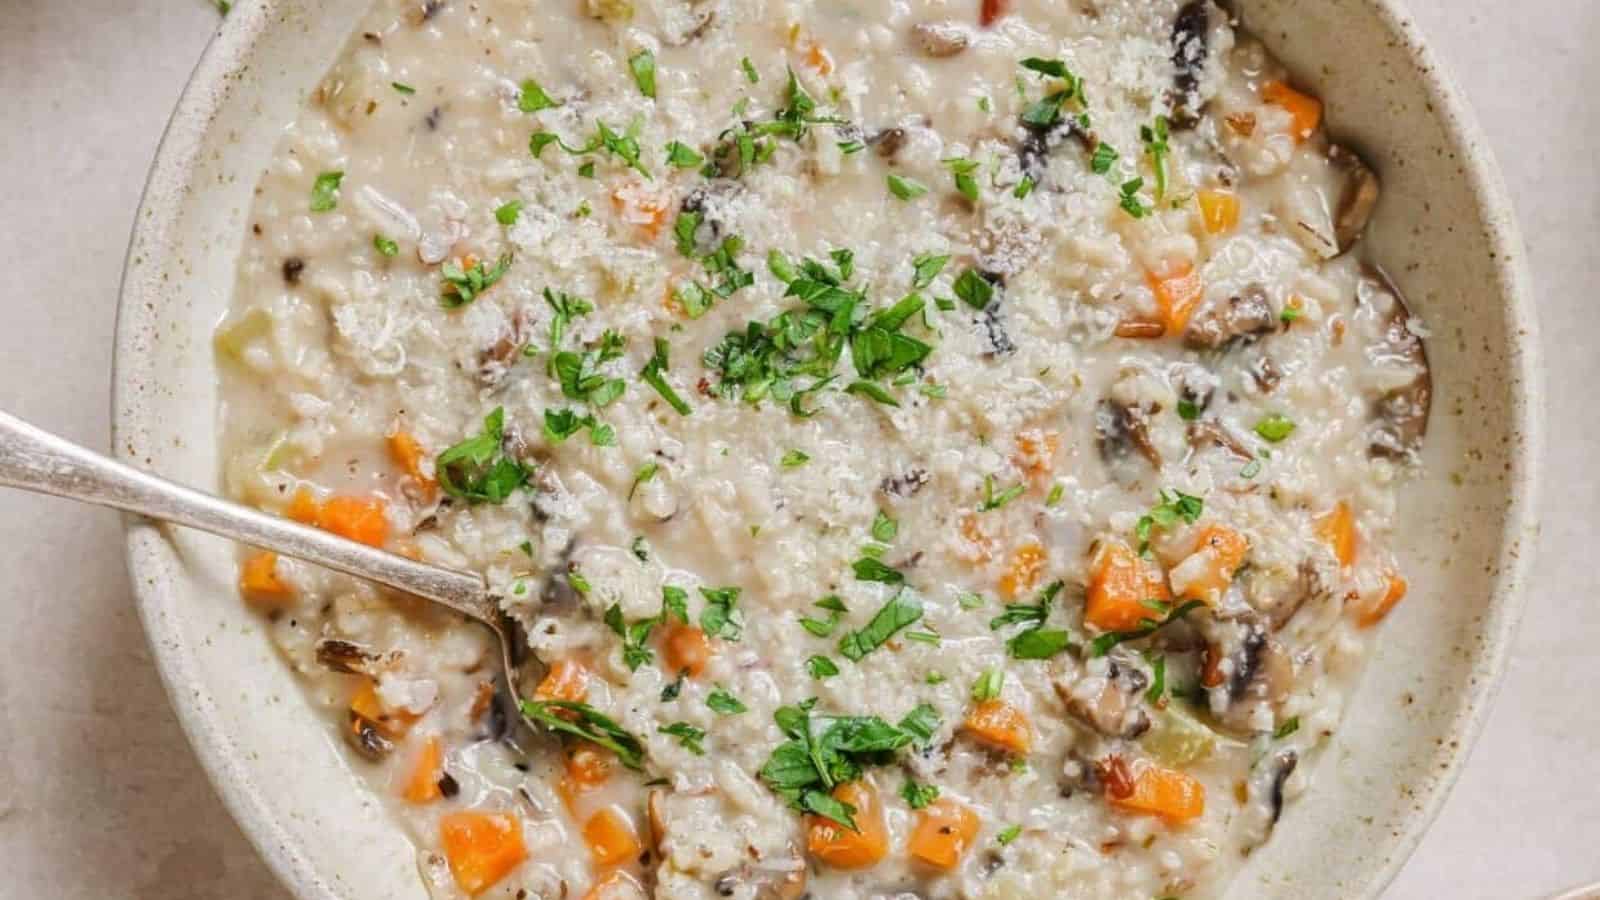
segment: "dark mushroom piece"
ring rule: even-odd
[[[794,866],[789,868],[765,868],[753,863],[748,863],[720,875],[713,886],[718,897],[749,897],[755,900],[798,900],[806,895],[807,874],[804,862],[797,856],[792,859]]]
[[[1409,369],[1413,374],[1408,382],[1384,391],[1374,398],[1370,414],[1372,420],[1368,428],[1369,454],[1374,457],[1407,460],[1414,458],[1427,431],[1432,395],[1431,374],[1423,340],[1410,327],[1411,314],[1393,283],[1380,271],[1373,269],[1364,274],[1357,287],[1357,319],[1376,335],[1365,350],[1368,361],[1376,367]]]
[[[929,483],[931,479],[926,469],[919,467],[915,467],[901,474],[885,476],[880,483],[879,490],[888,495],[903,499],[913,496]]]
[[[1195,313],[1184,332],[1185,345],[1195,349],[1218,350],[1241,343],[1247,343],[1273,330],[1279,323],[1264,288],[1259,285],[1251,285],[1239,294],[1225,298],[1214,298]]]
[[[479,358],[478,380],[480,385],[486,388],[494,388],[501,385],[514,368],[530,338],[535,326],[533,312],[525,307],[515,313],[508,324],[492,344],[480,351]]]
[[[973,321],[983,328],[987,345],[985,355],[992,357],[1009,355],[1015,352],[1017,347],[1010,337],[999,312],[1000,306],[999,301],[992,301]]]
[[[1038,126],[1025,122],[1021,123],[1024,134],[1017,148],[1019,164],[1024,174],[1037,185],[1045,185],[1049,158],[1067,140],[1074,140],[1087,152],[1093,152],[1098,141],[1083,130],[1075,116],[1063,115],[1055,124],[1048,126]]]
[[[1058,696],[1071,714],[1103,736],[1133,740],[1151,728],[1150,717],[1142,702],[1144,691],[1149,687],[1149,677],[1138,667],[1114,658],[1108,659],[1105,674],[1088,674],[1086,666],[1065,655],[1058,658],[1051,682]]]
[[[1172,108],[1171,125],[1175,130],[1193,129],[1200,122],[1202,107],[1199,86],[1208,55],[1210,19],[1208,0],[1193,0],[1181,8],[1174,22],[1171,36],[1172,60],[1175,69],[1173,94],[1170,99]]]
[[[970,35],[965,27],[949,21],[919,23],[913,26],[912,33],[916,44],[926,56],[933,58],[950,58],[966,50],[970,42]]]
[[[1271,393],[1282,380],[1282,371],[1271,357],[1261,355],[1252,360],[1247,367],[1247,371],[1258,388],[1264,393]]]
[[[877,131],[867,137],[866,142],[869,146],[873,146],[879,157],[892,163],[906,144],[909,138],[907,130],[902,127],[896,126]]]
[[[1129,406],[1107,397],[1098,404],[1095,415],[1097,443],[1101,459],[1114,470],[1125,469],[1125,463],[1135,449],[1154,468],[1159,470],[1163,464],[1160,455],[1149,436],[1149,418],[1146,410]]]
[[[1378,178],[1357,154],[1339,145],[1332,145],[1329,150],[1329,160],[1334,170],[1342,175],[1343,183],[1334,223],[1338,250],[1341,254],[1348,251],[1362,235],[1379,199],[1380,189]]]
[[[1298,753],[1293,747],[1284,747],[1262,758],[1254,767],[1247,782],[1246,790],[1250,805],[1247,816],[1251,819],[1246,837],[1247,852],[1264,843],[1281,817],[1285,800],[1283,787],[1298,765]]]
[[[372,674],[372,666],[381,659],[381,655],[353,642],[337,639],[328,638],[319,640],[315,646],[315,656],[319,664],[334,672],[349,674]]]
[[[1243,461],[1248,461],[1254,458],[1254,454],[1247,445],[1228,428],[1219,422],[1211,420],[1190,422],[1186,432],[1187,441],[1194,450],[1201,451],[1215,447],[1222,447]]]
[[[1253,712],[1262,702],[1275,706],[1287,697],[1292,677],[1292,662],[1283,646],[1272,636],[1268,621],[1253,611],[1233,621],[1218,622],[1211,632],[1214,645],[1209,652],[1220,655],[1227,660],[1222,683],[1210,689],[1211,707],[1222,725],[1239,733],[1248,733]]]
[[[394,750],[394,743],[383,735],[378,725],[352,711],[349,715],[350,726],[345,732],[346,741],[360,756],[371,762],[379,762]]]

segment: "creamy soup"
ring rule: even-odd
[[[527,697],[497,686],[498,649],[482,627],[355,580],[265,553],[242,559],[241,592],[417,848],[420,876],[435,898],[1183,898],[1216,896],[1306,785],[1315,751],[1337,728],[1372,630],[1407,590],[1385,543],[1426,427],[1430,388],[1421,327],[1359,241],[1380,187],[1360,158],[1328,140],[1319,101],[1217,5],[1164,0],[381,0],[287,130],[256,192],[231,312],[219,329],[230,492],[248,502],[417,559],[484,574],[525,636]]]

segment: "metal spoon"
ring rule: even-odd
[[[487,626],[498,638],[505,681],[514,699],[524,696],[518,689],[521,630],[504,613],[482,577],[419,562],[212,496],[121,464],[0,412],[0,484],[109,507],[183,525],[326,567],[430,600]],[[522,719],[534,731],[538,730],[525,714]]]

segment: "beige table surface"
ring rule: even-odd
[[[1594,463],[1600,432],[1600,354],[1587,339],[1600,298],[1596,237],[1600,230],[1600,3],[1595,0],[1412,0],[1413,10],[1466,89],[1504,166],[1532,254],[1548,357],[1550,417],[1546,514],[1538,568],[1514,660],[1489,725],[1436,825],[1389,894],[1395,898],[1533,898],[1600,875],[1600,781],[1593,766],[1600,743],[1600,707],[1590,662],[1600,641],[1600,603],[1591,598],[1600,482]],[[132,605],[117,516],[12,492],[0,500],[0,897],[170,900],[284,897],[227,815],[195,763],[162,691]],[[122,259],[143,179],[171,107],[219,19],[207,0],[0,0],[0,245],[7,260],[0,296],[0,407],[93,447],[108,445],[108,390],[114,306]]]

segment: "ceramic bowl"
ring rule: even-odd
[[[1501,182],[1471,115],[1409,18],[1389,0],[1236,0],[1240,16],[1324,99],[1334,134],[1362,151],[1380,173],[1385,191],[1368,243],[1433,330],[1429,348],[1437,393],[1423,479],[1406,490],[1399,549],[1414,588],[1386,625],[1340,732],[1315,765],[1313,787],[1293,805],[1271,842],[1251,858],[1233,893],[1268,898],[1376,897],[1409,854],[1438,809],[1484,719],[1512,637],[1532,545],[1540,404],[1531,298],[1521,245]],[[158,153],[138,217],[126,266],[116,346],[113,444],[121,458],[203,489],[219,487],[217,379],[209,336],[229,300],[253,189],[282,131],[333,60],[369,0],[255,0],[237,5],[193,74]],[[224,542],[142,521],[128,522],[128,556],[143,620],[169,694],[198,757],[240,825],[288,888],[301,898],[424,898],[411,846],[359,778],[234,590],[233,550]]]

